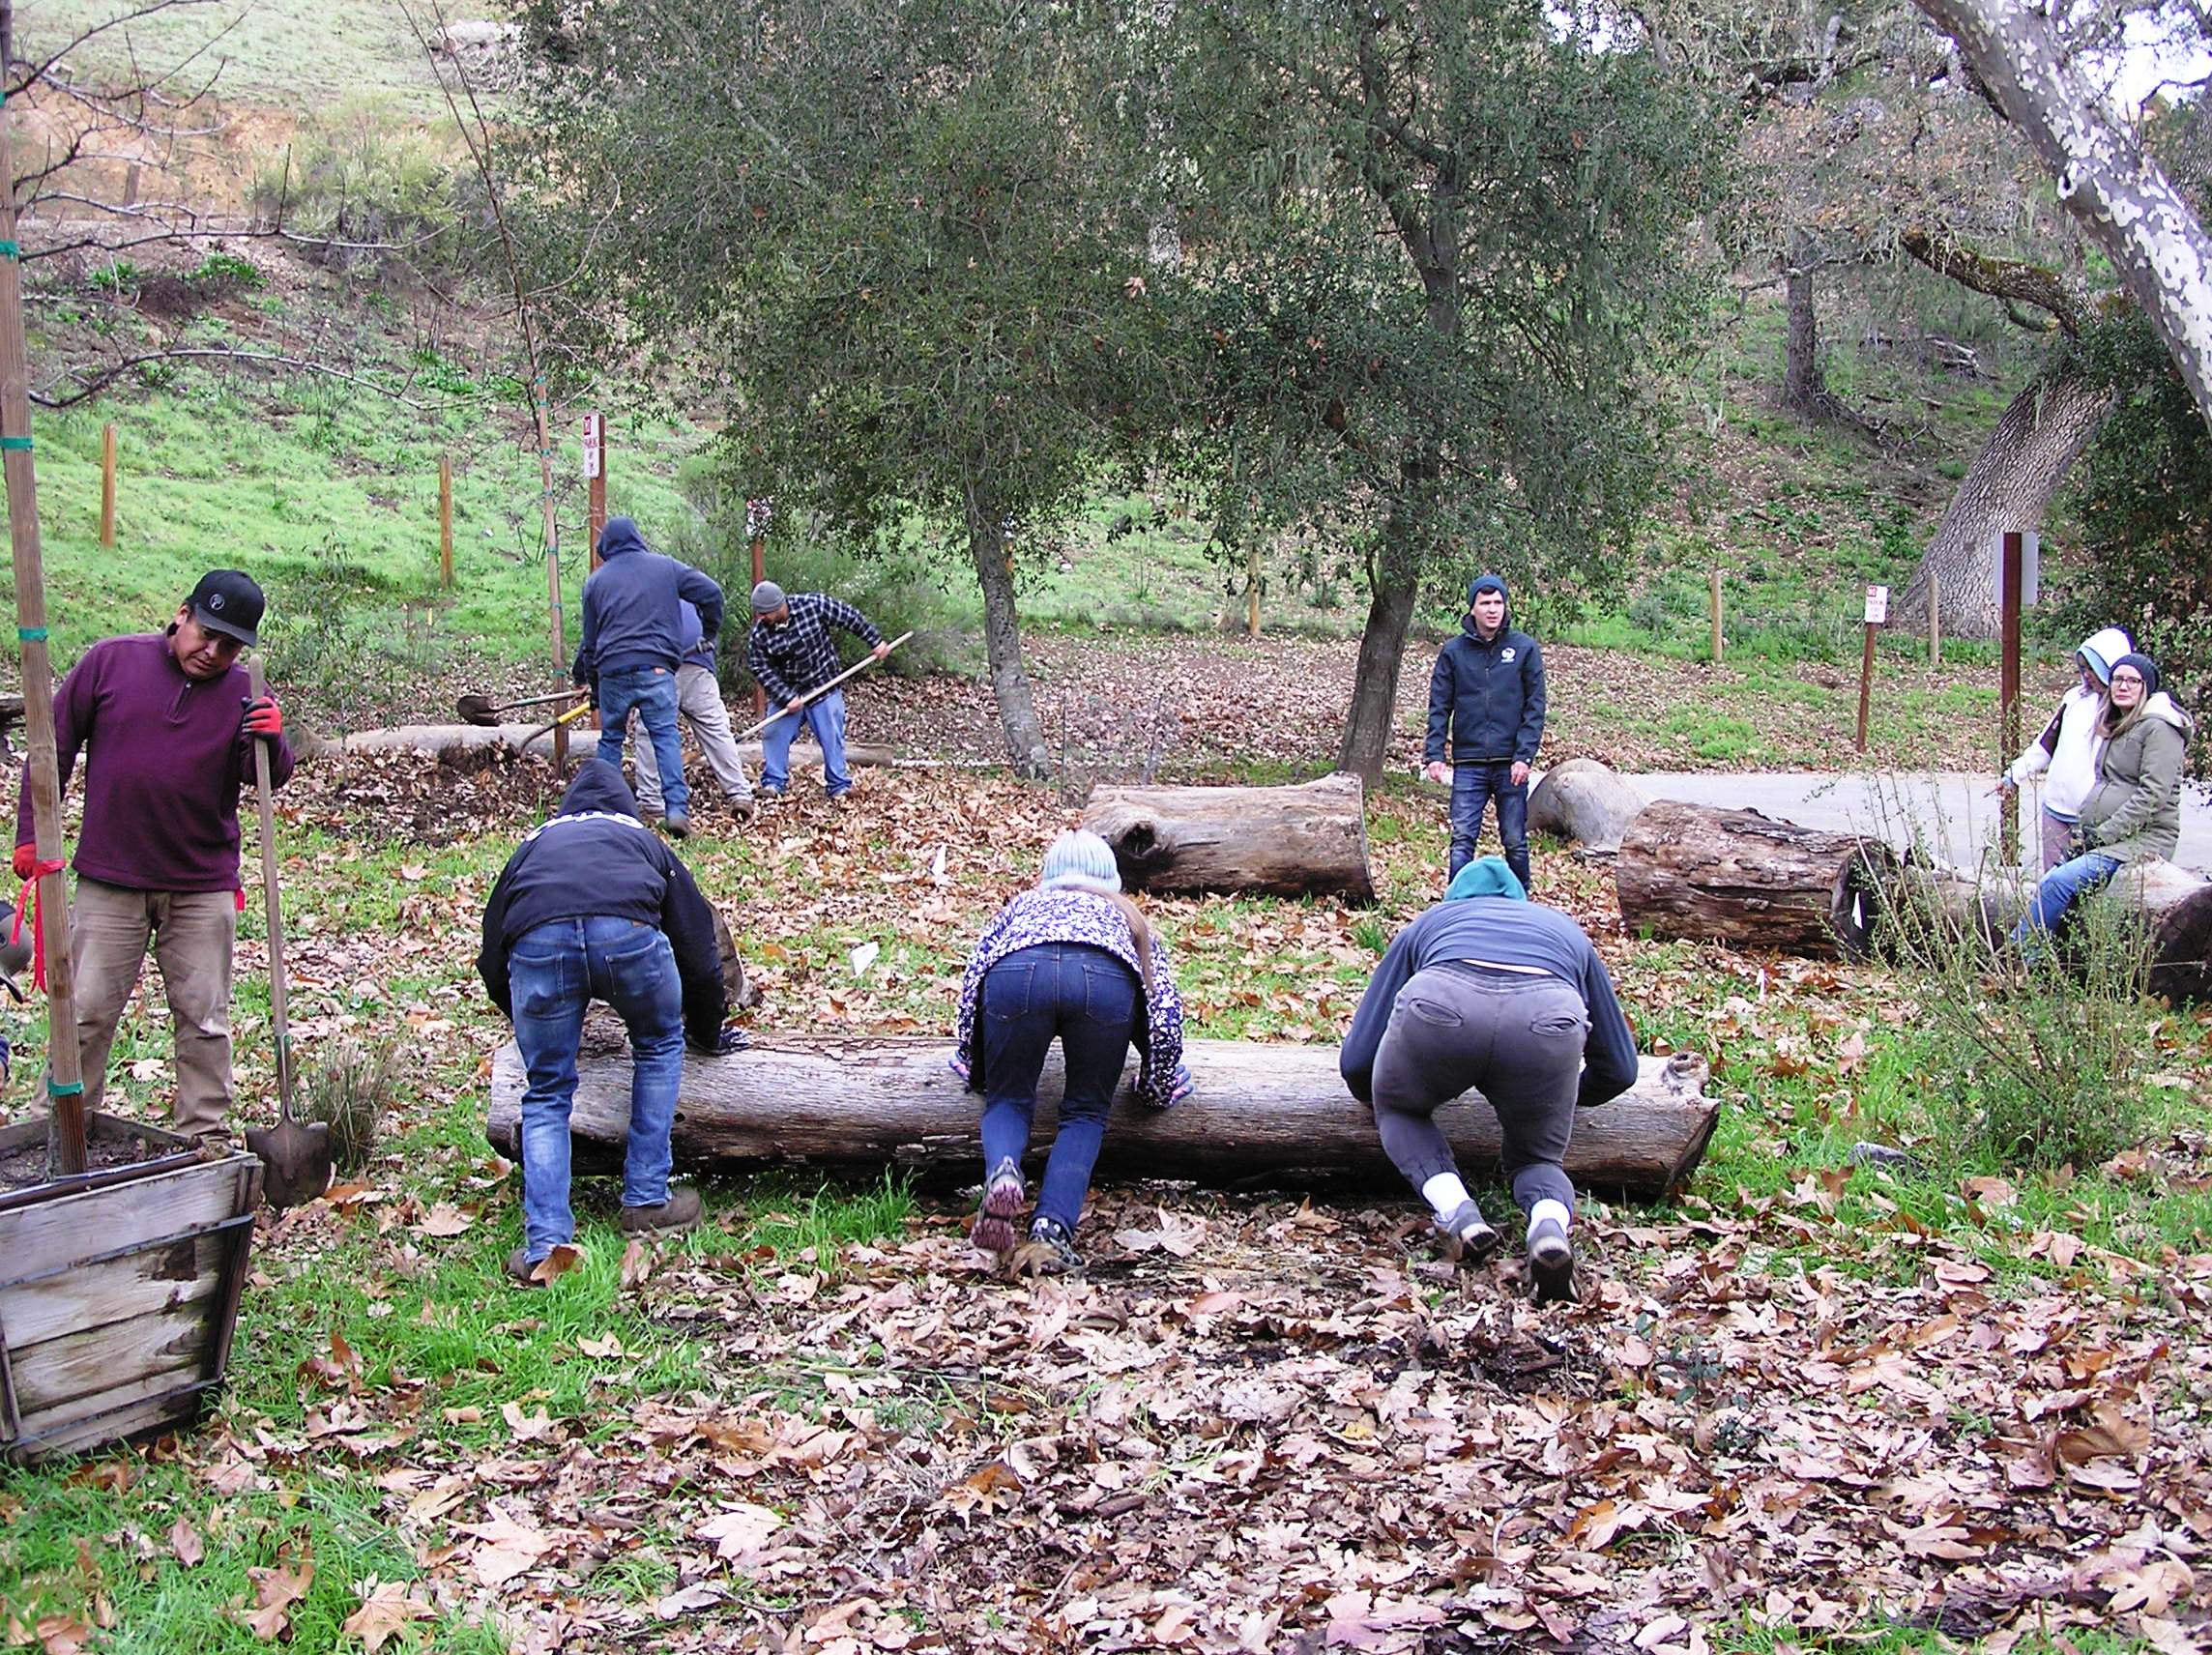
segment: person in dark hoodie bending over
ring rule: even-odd
[[[1513,871],[1498,857],[1484,856],[1458,871],[1442,902],[1415,918],[1392,942],[1362,998],[1341,1051],[1340,1070],[1353,1095],[1372,1105],[1383,1149],[1429,1205],[1449,1251],[1479,1261],[1498,1246],[1499,1236],[1464,1185],[1448,1139],[1433,1118],[1439,1106],[1473,1088],[1486,1099],[1500,1124],[1503,1171],[1528,1219],[1527,1261],[1533,1295],[1540,1303],[1573,1298],[1572,1184],[1563,1167],[1577,1107],[1604,1105],[1633,1085],[1639,1072],[1634,1039],[1603,964],[1584,932],[1564,914],[1530,903]]]
[[[524,837],[495,884],[484,914],[479,970],[491,999],[511,1021],[528,1076],[521,1107],[524,1242],[507,1260],[511,1280],[537,1286],[538,1267],[554,1248],[571,1241],[569,1118],[577,1081],[577,1057],[585,1010],[594,998],[610,1003],[627,1029],[634,1067],[620,1227],[631,1234],[687,1230],[697,1225],[703,1204],[695,1189],[670,1187],[670,1142],[685,1043],[706,1054],[730,1049],[721,1025],[727,1006],[712,911],[676,854],[646,828],[619,769],[597,758],[584,760],[553,818]]]
[[[1441,649],[1433,672],[1424,755],[1426,778],[1440,784],[1445,782],[1448,751],[1451,784],[1448,881],[1473,858],[1486,806],[1494,798],[1503,855],[1525,888],[1533,888],[1527,829],[1528,774],[1542,740],[1547,706],[1544,665],[1536,640],[1510,624],[1509,596],[1503,578],[1488,572],[1471,582],[1462,630]]]
[[[599,757],[619,769],[630,714],[635,710],[655,752],[664,805],[663,827],[673,839],[687,836],[689,793],[683,774],[679,727],[679,671],[685,647],[682,601],[695,605],[704,647],[711,651],[722,622],[724,605],[720,586],[699,570],[650,549],[631,517],[618,516],[608,520],[597,543],[601,564],[585,582],[582,598],[582,635],[571,675],[578,685],[590,688],[600,714]]]

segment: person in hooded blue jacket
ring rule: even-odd
[[[1448,753],[1452,788],[1448,881],[1473,858],[1486,806],[1495,798],[1499,836],[1505,858],[1525,888],[1532,888],[1527,828],[1528,774],[1542,739],[1547,705],[1545,672],[1537,641],[1510,624],[1509,594],[1501,576],[1486,572],[1471,583],[1462,631],[1442,647],[1433,671],[1424,754],[1426,775],[1434,784],[1445,782]]]
[[[1603,964],[1581,927],[1564,914],[1530,903],[1507,863],[1486,856],[1460,869],[1441,903],[1415,918],[1393,940],[1362,998],[1340,1053],[1340,1071],[1352,1094],[1372,1106],[1383,1149],[1430,1207],[1449,1252],[1478,1261],[1496,1248],[1499,1238],[1463,1184],[1448,1139],[1433,1118],[1438,1108],[1471,1089],[1479,1091],[1499,1120],[1503,1171],[1528,1219],[1526,1264],[1538,1302],[1575,1297],[1570,1230],[1575,1192],[1563,1165],[1577,1108],[1605,1104],[1633,1085],[1639,1073],[1634,1039]]]
[[[630,714],[635,710],[655,753],[665,807],[662,826],[672,838],[682,839],[689,833],[688,792],[683,773],[679,726],[679,669],[686,647],[681,604],[685,599],[696,607],[704,646],[711,651],[723,621],[724,603],[720,586],[699,570],[650,549],[631,517],[610,517],[598,539],[601,566],[588,577],[582,593],[582,637],[572,669],[573,682],[590,689],[601,716],[598,757],[619,769]]]
[[[520,1286],[538,1285],[538,1268],[554,1248],[572,1240],[569,1126],[584,1012],[594,998],[607,1002],[624,1020],[634,1059],[621,1227],[633,1234],[683,1231],[697,1225],[703,1205],[695,1189],[670,1187],[671,1141],[684,1044],[707,1054],[733,1049],[738,1037],[723,1031],[726,993],[712,911],[683,862],[640,820],[635,798],[617,769],[595,757],[582,762],[554,817],[526,835],[504,868],[484,910],[479,970],[491,1000],[510,1019],[528,1076],[521,1106],[524,1241],[508,1259],[508,1275]]]

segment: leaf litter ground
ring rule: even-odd
[[[1505,1264],[1460,1274],[1436,1260],[1412,1202],[1150,1185],[1101,1190],[1085,1225],[1088,1279],[1009,1285],[986,1277],[965,1240],[967,1204],[772,1178],[707,1181],[713,1225],[684,1243],[624,1244],[605,1184],[581,1184],[579,1249],[542,1293],[499,1285],[517,1224],[510,1170],[481,1147],[486,1056],[502,1033],[468,972],[484,890],[552,782],[534,763],[461,780],[407,758],[314,768],[287,794],[287,873],[305,1055],[336,1033],[400,1038],[410,1081],[381,1156],[321,1204],[265,1223],[230,1392],[201,1432],[0,1483],[0,1644],[33,1648],[629,1649],[1696,1649],[1789,1647],[2197,1648],[2207,1634],[2194,1569],[2212,1528],[2207,1455],[2202,1137],[2177,1132],[2079,1179],[1952,1178],[1851,1166],[1840,1147],[1880,1129],[1874,1070],[1911,1009],[1879,973],[1637,942],[1621,932],[1603,869],[1544,853],[1546,889],[1597,936],[1647,1044],[1706,1050],[1729,1111],[1715,1154],[1678,1205],[1586,1211],[1586,1302],[1537,1311]],[[1062,798],[988,773],[873,771],[842,810],[803,796],[685,853],[732,921],[762,992],[757,1028],[943,1030],[967,943],[1073,813]],[[1385,793],[1370,811],[1383,899],[1376,910],[1217,899],[1159,902],[1202,1034],[1334,1039],[1383,938],[1434,896],[1442,839],[1433,800]],[[124,1108],[153,1109],[167,1080],[166,1030],[135,1009],[118,1045]],[[271,1110],[265,1002],[244,989],[238,1021],[245,1111]],[[2201,1072],[2204,1025],[2173,1021],[2174,1066]],[[249,926],[239,978],[257,981],[262,944]]]

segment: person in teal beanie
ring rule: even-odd
[[[1391,944],[1365,992],[1342,1049],[1339,1067],[1350,1091],[1372,1106],[1384,1151],[1429,1205],[1450,1252],[1478,1260],[1495,1250],[1499,1238],[1465,1187],[1448,1139],[1433,1117],[1441,1104],[1477,1089],[1499,1118],[1505,1176],[1528,1219],[1526,1263],[1539,1303],[1575,1297],[1570,1233],[1575,1192],[1563,1166],[1576,1108],[1605,1104],[1633,1085],[1639,1072],[1634,1039],[1602,962],[1580,926],[1564,914],[1530,903],[1517,874],[1500,858],[1486,856],[1458,870],[1443,901],[1414,919]]]

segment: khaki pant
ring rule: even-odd
[[[87,1109],[101,1106],[112,1045],[123,1011],[139,980],[150,939],[160,969],[173,1026],[176,1084],[171,1116],[177,1131],[195,1136],[222,1129],[234,1095],[230,1014],[237,899],[232,892],[161,892],[121,887],[79,876],[73,896],[71,931],[80,1054]]]
[[[734,803],[751,800],[753,794],[732,734],[732,728],[714,672],[703,666],[685,663],[677,670],[678,713],[691,728],[727,798]],[[631,724],[639,737],[633,749],[638,800],[644,814],[658,815],[663,805],[656,759],[651,742],[633,717]]]

